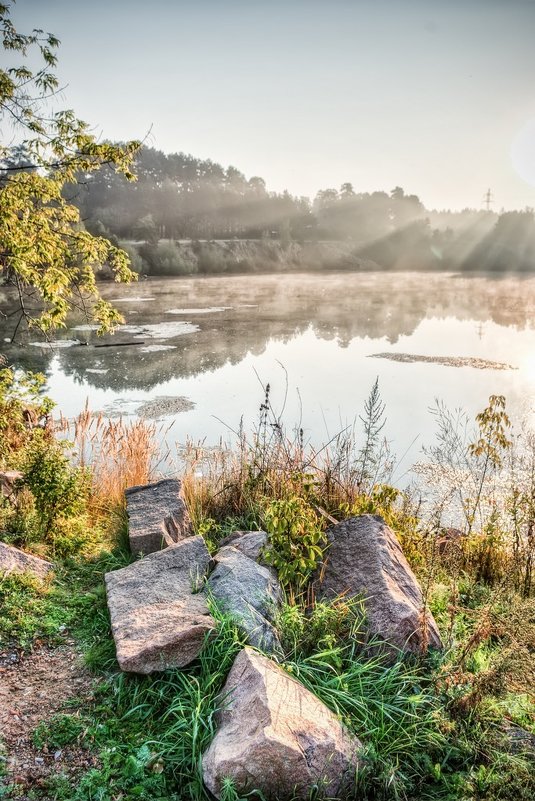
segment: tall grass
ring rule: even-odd
[[[507,436],[495,455],[490,412],[476,434],[456,430],[452,418],[442,417],[438,446],[420,472],[420,496],[391,487],[392,460],[381,434],[384,411],[376,384],[359,425],[350,426],[319,449],[306,442],[300,426],[288,435],[265,387],[258,425],[251,435],[238,428],[234,448],[208,448],[188,442],[182,454],[184,486],[195,529],[213,546],[231,529],[270,527],[270,508],[306,510],[301,519],[325,527],[351,514],[380,513],[400,537],[405,553],[423,581],[425,605],[430,604],[445,638],[444,656],[386,665],[381,655],[359,649],[359,623],[347,598],[328,605],[315,602],[311,593],[295,593],[276,622],[286,652],[281,665],[320,698],[366,745],[356,795],[360,799],[455,799],[464,801],[531,798],[529,772],[524,762],[514,762],[499,739],[498,724],[505,716],[529,726],[533,707],[512,704],[532,693],[535,640],[532,575],[535,508],[535,439]],[[98,556],[84,551],[60,560],[53,590],[18,582],[2,585],[9,611],[23,605],[7,632],[28,642],[35,634],[54,635],[66,624],[86,652],[86,662],[102,677],[83,727],[60,724],[82,744],[99,752],[99,767],[89,770],[76,785],[58,776],[43,792],[58,801],[86,801],[112,798],[208,801],[202,783],[201,756],[214,734],[221,690],[234,657],[244,643],[232,622],[212,610],[219,622],[218,635],[207,642],[196,664],[148,678],[118,673],[101,575],[128,562],[130,556],[117,545],[117,531],[109,523],[110,508],[123,508],[125,487],[155,479],[162,465],[157,442],[166,432],[145,421],[125,422],[91,415],[87,408],[74,422],[60,421],[60,432],[72,440],[78,464],[92,470],[88,520],[105,521],[106,550]],[[460,514],[459,531],[449,540],[447,516],[455,500]],[[421,484],[434,491],[425,497]],[[86,518],[81,527],[87,538]]]
[[[93,414],[86,405],[85,409],[75,418],[71,420],[61,417],[58,423],[58,430],[73,441],[76,462],[82,467],[90,466],[92,474],[92,499],[98,508],[113,505],[120,506],[123,502],[124,491],[127,487],[148,483],[157,472],[160,465],[166,462],[168,451],[161,451],[157,440],[165,438],[157,424],[140,419],[133,421],[126,421],[121,418],[116,420]]]

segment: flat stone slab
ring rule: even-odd
[[[280,645],[276,631],[272,624],[274,615],[282,600],[282,591],[276,575],[268,568],[260,565],[237,548],[230,545],[220,549],[215,557],[215,567],[206,584],[206,593],[212,596],[222,610],[230,615],[246,635],[249,643],[265,651],[272,652],[279,649]]]
[[[221,695],[223,707],[219,714],[217,731],[202,761],[204,783],[217,799],[221,798],[223,782],[226,777],[232,778],[239,796],[256,789],[269,801],[310,798],[309,790],[315,786],[321,787],[321,797],[351,798],[362,745],[358,739],[344,728],[336,716],[314,695],[272,661],[250,648],[245,648],[236,657]]]
[[[0,542],[0,574],[6,574],[15,573],[19,574],[26,573],[30,573],[41,579],[45,579],[49,572],[54,569],[53,564],[34,555],[29,554],[9,545]]]
[[[191,662],[199,655],[206,636],[216,625],[209,612],[204,595],[198,591],[208,570],[211,560],[202,536],[195,536],[173,544],[164,550],[153,553],[124,568],[105,574],[105,582],[113,636],[116,644],[117,660],[123,671],[147,674],[175,667],[183,667]]]
[[[159,550],[190,536],[193,532],[190,519],[182,493],[182,482],[177,479],[164,479],[151,484],[131,487],[125,491],[130,547],[133,554],[148,554]]]
[[[316,594],[318,598],[342,595],[349,597],[359,596],[364,599],[369,634],[383,642],[395,658],[399,650],[418,653],[430,646],[437,648],[442,647],[439,631],[430,611],[423,620],[423,599],[420,586],[405,557],[395,534],[378,515],[366,514],[350,518],[328,529],[327,534],[328,545],[323,563],[316,577]]]

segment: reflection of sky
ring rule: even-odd
[[[521,331],[492,323],[430,317],[422,321],[412,335],[402,335],[392,347],[385,338],[354,337],[344,348],[335,340],[319,339],[311,329],[285,342],[270,339],[261,355],[248,354],[235,365],[228,364],[192,378],[175,378],[161,383],[150,391],[134,390],[119,392],[80,385],[60,371],[57,357],[53,362],[49,382],[50,393],[66,416],[72,416],[82,409],[89,394],[91,409],[102,409],[110,404],[127,411],[142,401],[159,396],[186,396],[196,404],[194,410],[176,416],[168,440],[183,442],[188,437],[211,444],[232,436],[225,424],[236,430],[242,415],[247,429],[255,424],[263,394],[257,376],[272,387],[271,401],[276,412],[282,408],[285,391],[285,376],[281,363],[288,374],[289,388],[284,419],[289,429],[300,422],[306,433],[315,443],[326,441],[362,413],[364,402],[375,379],[379,377],[381,394],[387,405],[387,424],[385,433],[398,457],[409,449],[400,471],[419,457],[421,445],[433,439],[434,421],[429,409],[438,397],[451,409],[462,406],[472,417],[485,406],[490,394],[506,394],[510,411],[518,415],[533,411],[535,404],[535,373],[532,359],[535,352],[535,331],[531,328]],[[512,371],[484,370],[467,367],[460,368],[423,363],[405,364],[367,357],[378,352],[403,352],[422,355],[447,356],[471,356],[511,364],[519,369]]]

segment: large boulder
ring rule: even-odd
[[[115,640],[118,663],[123,671],[147,674],[173,667],[183,667],[195,659],[199,654],[206,636],[216,625],[209,612],[204,595],[199,590],[210,565],[210,556],[202,537],[196,536],[179,542],[137,561],[127,567],[105,574],[105,581],[113,636]]]
[[[364,600],[369,634],[385,643],[387,651],[394,655],[400,650],[416,653],[422,651],[429,645],[436,648],[442,647],[439,631],[433,618],[429,611],[423,618],[423,600],[420,586],[403,553],[396,536],[380,516],[368,514],[347,519],[327,530],[328,546],[323,564],[316,577],[316,597],[332,597],[343,594],[347,597],[361,596]]]
[[[206,584],[206,592],[215,599],[221,609],[233,617],[244,632],[250,644],[269,652],[277,650],[280,646],[276,631],[271,623],[282,600],[282,592],[276,575],[268,568],[260,565],[233,546],[222,547],[215,557],[215,567]]]
[[[273,662],[250,648],[246,648],[237,655],[222,692],[223,707],[218,716],[218,726],[214,739],[203,757],[203,778],[208,789],[219,799],[224,778],[231,777],[240,796],[256,789],[268,800],[309,799],[309,789],[318,784],[325,796],[338,796],[352,787],[358,765],[358,754],[362,746],[358,739],[346,731],[335,715],[315,696]]]
[[[261,554],[262,550],[267,544],[268,540],[268,536],[267,532],[261,530],[259,531],[234,531],[220,542],[220,547],[231,545],[243,553],[251,559],[257,561],[261,561]]]
[[[49,562],[34,555],[22,551],[12,546],[0,542],[0,575],[12,573],[30,573],[42,580],[45,579],[49,572],[53,569],[53,565]]]
[[[184,501],[181,481],[177,479],[164,479],[152,484],[130,487],[125,492],[130,546],[133,554],[147,554],[157,551],[192,535],[191,521]]]

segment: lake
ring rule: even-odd
[[[222,438],[229,442],[242,417],[247,430],[257,423],[264,385],[269,383],[274,410],[282,410],[288,382],[284,419],[289,429],[298,424],[315,444],[326,441],[357,418],[377,376],[388,419],[384,431],[400,461],[397,470],[402,472],[421,456],[421,445],[432,442],[435,422],[429,410],[438,398],[451,408],[463,407],[472,417],[487,404],[489,394],[505,394],[512,415],[533,420],[535,403],[535,278],[466,276],[422,273],[344,273],[261,275],[147,279],[130,286],[103,284],[101,293],[119,306],[128,323],[112,337],[99,338],[83,321],[78,321],[57,340],[43,347],[31,336],[21,345],[10,345],[3,340],[10,335],[9,321],[0,322],[3,351],[10,361],[46,373],[48,391],[63,414],[72,418],[88,403],[93,410],[133,416],[146,401],[171,397],[172,401],[146,407],[148,413],[169,412],[161,417],[165,424],[174,422],[167,438],[180,444],[188,437],[214,446]],[[0,291],[0,308],[10,303],[5,289]]]

